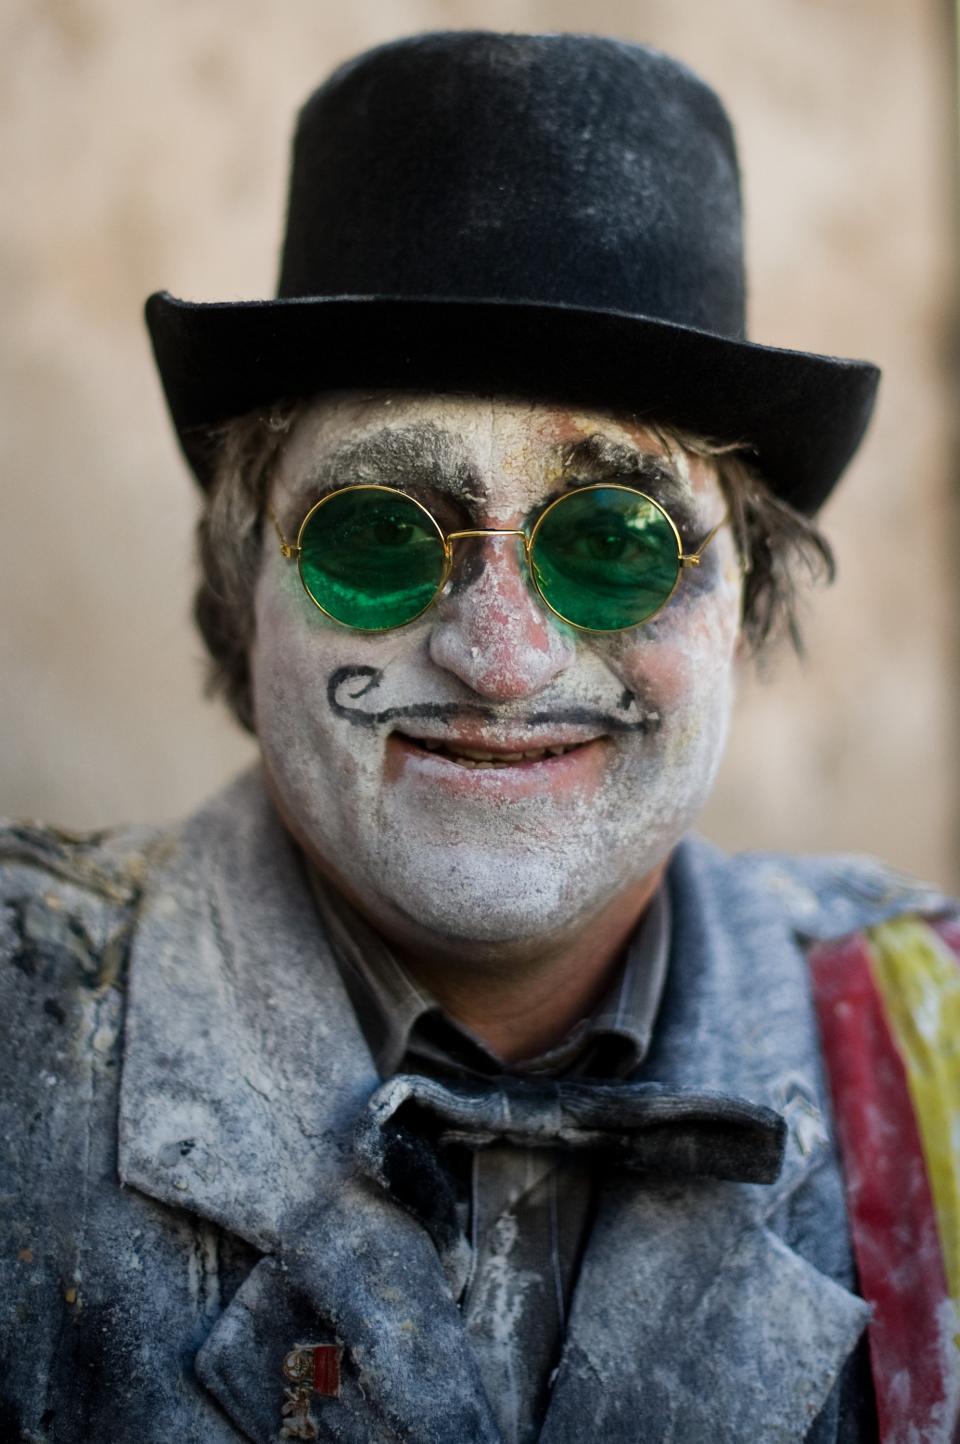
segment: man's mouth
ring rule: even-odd
[[[415,737],[399,731],[392,734],[401,744],[446,760],[466,769],[499,769],[549,763],[566,754],[588,747],[601,739],[595,737],[580,741],[554,742],[535,747],[518,745],[476,746],[451,738]]]

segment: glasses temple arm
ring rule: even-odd
[[[282,554],[285,558],[289,559],[298,557],[300,551],[299,547],[287,541],[272,505],[268,504],[267,511],[278,537]]]
[[[708,533],[693,553],[681,553],[679,560],[681,566],[699,566],[704,552],[708,545],[722,528],[730,519],[730,514],[728,510],[720,520]]]

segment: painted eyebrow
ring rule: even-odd
[[[476,481],[466,460],[457,450],[450,434],[432,422],[417,422],[401,427],[385,427],[368,435],[344,443],[320,458],[297,482],[298,497],[314,500],[321,493],[358,483],[390,484],[408,488],[448,488],[458,491],[475,487]]]
[[[681,478],[668,458],[611,439],[600,433],[596,433],[561,448],[559,454],[561,476],[570,481],[600,481],[626,478],[647,481],[664,494],[659,499],[679,502],[689,498],[689,487]]]
[[[658,453],[651,453],[612,439],[601,433],[595,433],[560,449],[559,458],[563,484],[552,493],[557,497],[570,487],[586,482],[627,481],[634,483],[664,505],[682,530],[694,531],[700,524],[695,503],[688,484],[679,474],[670,459]]]

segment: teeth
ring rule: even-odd
[[[487,750],[465,747],[431,738],[418,738],[417,743],[431,753],[440,752],[463,767],[474,768],[494,768],[512,765],[525,761],[541,761],[551,757],[560,756],[583,744],[557,744],[510,753],[493,753]]]

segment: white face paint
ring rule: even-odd
[[[287,825],[316,864],[385,934],[410,946],[517,951],[574,940],[609,904],[662,863],[705,802],[720,759],[731,707],[741,579],[730,529],[722,526],[698,568],[685,569],[674,597],[656,618],[629,631],[601,636],[576,631],[552,615],[528,584],[520,544],[506,537],[459,543],[447,592],[418,620],[391,633],[359,633],[326,619],[303,592],[295,563],[282,557],[272,528],[265,528],[263,564],[256,595],[256,640],[252,658],[256,724],[271,787]],[[399,485],[429,506],[444,529],[517,527],[561,485],[629,477],[617,449],[663,458],[663,447],[638,425],[600,413],[480,398],[353,393],[321,399],[305,413],[284,453],[272,498],[287,536],[295,535],[305,511],[329,485],[354,479]],[[724,499],[709,463],[676,456],[666,462],[690,527],[680,526],[686,550],[693,550],[725,514]],[[572,751],[500,766],[466,766],[426,742],[502,756],[573,743]],[[406,445],[389,466],[359,455],[337,462],[342,447],[379,445],[385,427]],[[587,439],[597,458],[581,458],[572,476],[561,477],[563,450]],[[656,494],[654,481],[636,483]]]

